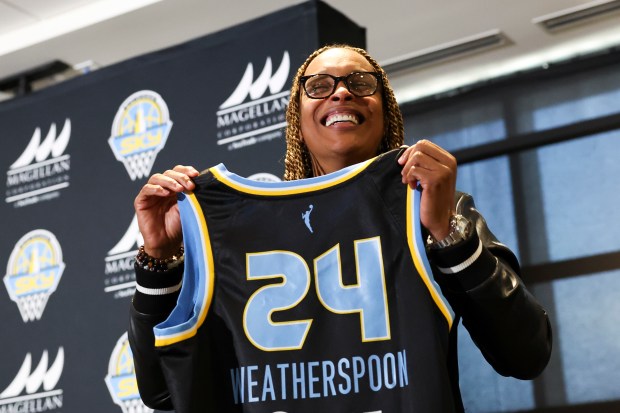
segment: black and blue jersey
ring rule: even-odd
[[[178,302],[167,320],[155,327],[155,341],[166,377],[182,377],[186,380],[167,383],[177,413],[206,411],[274,413],[337,412],[357,413],[428,412],[452,412],[456,409],[451,385],[453,370],[449,366],[449,335],[455,319],[451,308],[435,283],[426,256],[419,217],[420,192],[402,184],[397,150],[325,176],[289,182],[255,182],[231,173],[221,163],[195,178],[196,190],[179,196],[185,251],[183,283]]]

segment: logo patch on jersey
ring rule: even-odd
[[[26,234],[17,242],[10,256],[4,282],[11,299],[16,302],[24,322],[40,319],[50,296],[55,292],[65,267],[63,260],[61,248],[55,236],[47,230],[37,229]]]
[[[167,105],[160,95],[152,91],[144,90],[135,93],[128,97],[121,105],[114,119],[111,131],[111,135],[108,141],[117,160],[123,163],[132,180],[148,176],[158,153],[164,148],[173,123],[170,119]]]
[[[310,215],[313,209],[313,205],[311,203],[309,206],[309,209],[302,213],[301,215],[304,222],[304,223],[310,232],[311,233],[313,233],[313,230],[310,221]]]
[[[135,214],[129,227],[118,243],[108,252],[105,261],[105,278],[104,282],[105,286],[104,291],[107,293],[113,293],[114,298],[121,298],[131,296],[135,289],[135,285],[134,258],[138,251],[138,246],[143,244],[143,238],[139,230]]]
[[[290,90],[283,90],[289,76],[290,66],[290,60],[288,52],[284,51],[281,62],[277,70],[272,73],[272,59],[268,56],[260,74],[254,81],[254,68],[251,62],[247,64],[244,74],[233,92],[220,106],[216,113],[217,119],[217,145],[227,145],[228,150],[233,150],[283,137],[282,129],[286,126],[285,114],[289,99]],[[250,102],[245,102],[249,96]]]
[[[153,410],[144,405],[139,395],[133,360],[133,356],[129,344],[126,331],[119,339],[116,344],[111,355],[108,367],[108,373],[105,378],[106,384],[115,404],[119,405],[124,413],[151,413]]]
[[[0,412],[39,412],[55,410],[63,408],[63,390],[55,388],[63,371],[64,363],[64,349],[60,347],[52,364],[48,367],[48,353],[45,349],[36,368],[32,369],[32,358],[31,353],[27,353],[23,362],[13,381],[0,393]]]
[[[249,179],[260,182],[281,182],[281,179],[274,175],[269,173],[256,173],[252,175],[247,178]]]
[[[44,200],[49,200],[59,196],[59,190],[69,186],[70,155],[63,154],[68,144],[71,132],[71,120],[66,119],[61,131],[57,133],[56,123],[52,123],[46,137],[41,141],[41,128],[37,127],[24,151],[10,167],[7,174],[6,202],[18,207],[34,204]]]

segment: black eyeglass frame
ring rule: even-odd
[[[308,98],[315,99],[324,99],[328,98],[334,94],[341,80],[343,82],[349,92],[355,96],[360,97],[365,97],[374,95],[382,84],[382,78],[381,74],[376,72],[372,72],[356,71],[344,76],[335,76],[330,74],[322,73],[312,75],[302,76],[299,79],[303,90]],[[306,88],[306,82],[310,79],[317,76],[327,76],[334,80],[333,90],[327,95],[323,97],[314,97],[309,94]],[[377,84],[373,92],[369,94],[360,95],[353,91],[351,89],[349,85],[349,78],[357,74],[366,74],[371,75],[377,79]]]

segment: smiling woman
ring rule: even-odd
[[[144,244],[136,270],[137,290],[134,296],[129,334],[141,396],[149,407],[185,413],[203,411],[313,413],[319,411],[453,413],[465,411],[460,395],[455,325],[461,320],[489,363],[502,375],[531,380],[545,368],[552,348],[548,315],[522,283],[516,256],[493,236],[470,196],[456,191],[456,160],[450,153],[425,139],[400,150],[404,136],[402,116],[384,70],[363,50],[341,44],[316,50],[299,69],[294,78],[287,112],[285,182],[259,183],[226,172],[222,164],[200,174],[194,167],[181,165],[150,177],[133,202]]]
[[[307,93],[301,95],[301,139],[308,147],[314,175],[330,173],[352,164],[360,162],[377,155],[384,132],[384,126],[382,96],[374,89],[373,93],[366,96],[359,96],[351,92],[347,77],[357,72],[374,70],[371,64],[361,55],[351,50],[340,48],[328,49],[315,58],[306,68],[306,75],[326,74],[336,77],[341,77],[342,81],[334,81],[332,94],[316,99]]]
[[[298,179],[328,173],[367,159],[387,150],[397,148],[403,144],[404,135],[400,111],[391,111],[386,109],[398,107],[384,71],[365,51],[344,45],[326,47],[313,53],[299,69],[294,80],[287,115],[287,150],[285,180]],[[319,93],[308,89],[317,86],[317,81],[323,81],[329,93]],[[394,115],[388,118],[387,113]]]

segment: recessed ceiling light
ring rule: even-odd
[[[597,17],[601,17],[613,12],[620,10],[620,0],[601,0],[588,3],[578,6],[542,16],[532,19],[532,23],[537,24],[549,31],[555,31],[569,27]]]
[[[503,46],[511,43],[510,39],[500,30],[496,29],[450,42],[382,62],[382,66],[386,72],[391,73],[406,70],[410,70],[434,63],[451,59],[459,58],[479,52]]]

